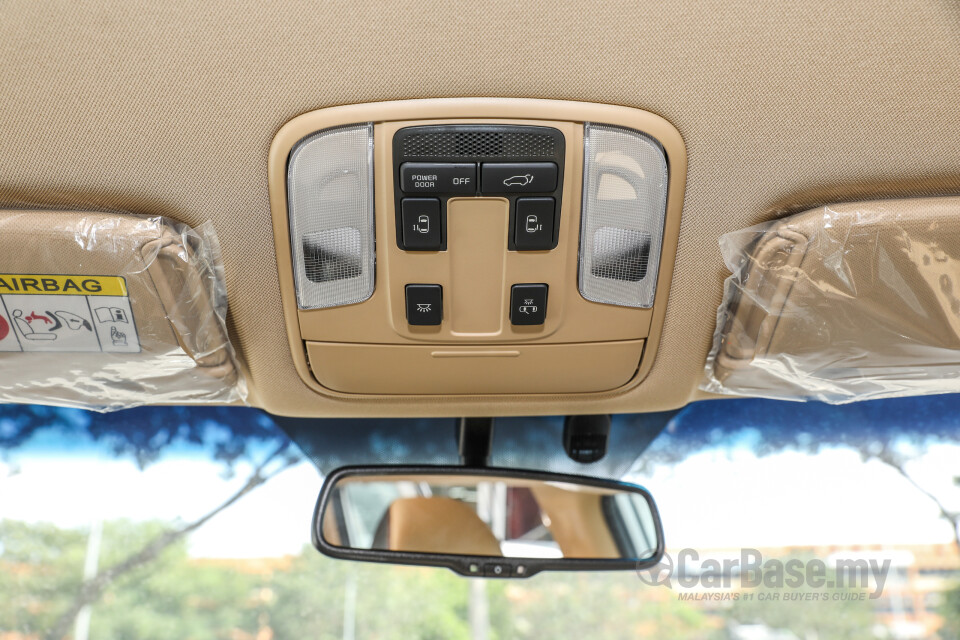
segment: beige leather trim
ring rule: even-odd
[[[526,394],[559,392],[574,393],[605,391],[622,387],[634,377],[644,346],[644,340],[556,345],[548,344],[505,346],[403,346],[307,342],[306,347],[314,374],[332,390],[344,393],[415,394],[428,387],[438,394]]]
[[[458,500],[444,497],[415,497],[411,498],[399,498],[393,501],[388,510],[388,549],[395,551],[461,555],[502,556],[499,543],[490,529],[471,507]]]
[[[602,510],[600,494],[571,492],[564,488],[542,484],[531,489],[534,496],[541,509],[549,518],[548,529],[562,551],[565,558],[621,558],[610,530],[610,526]]]

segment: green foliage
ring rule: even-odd
[[[641,583],[633,572],[611,573],[557,573],[541,574],[528,580],[508,583],[507,592],[512,629],[504,638],[528,639],[578,637],[582,638],[627,639],[646,637],[662,640],[696,637],[707,625],[706,617],[688,604],[677,600],[676,594],[665,588],[649,587]]]
[[[874,623],[873,600],[843,600],[843,595],[854,596],[861,594],[859,590],[852,588],[814,588],[804,583],[798,587],[783,587],[773,588],[761,586],[746,591],[753,597],[734,601],[727,613],[728,620],[742,624],[761,624],[773,629],[790,631],[799,638],[807,638],[857,640],[876,640],[872,628]],[[828,584],[833,584],[837,575],[828,569],[825,578]],[[797,558],[802,561],[812,560],[809,555]],[[780,558],[784,562],[789,561],[792,557]]]
[[[111,585],[94,608],[91,627],[91,638],[151,638],[176,640],[219,637],[214,631],[235,628],[255,628],[256,609],[248,607],[254,584],[252,577],[226,568],[200,565],[188,560],[185,544],[170,546],[154,561],[128,574]],[[50,628],[57,617],[68,608],[80,587],[87,544],[87,531],[63,530],[48,524],[28,524],[6,520],[0,523],[0,542],[3,552],[0,556],[0,636],[5,630],[34,635]],[[166,528],[160,522],[134,523],[122,520],[107,523],[104,528],[100,566],[112,565],[139,549]]]
[[[167,548],[157,559],[115,581],[93,607],[89,637],[101,640],[140,638],[179,640],[255,637],[269,628],[276,640],[335,639],[343,638],[344,609],[351,582],[356,585],[355,628],[357,638],[442,640],[471,638],[469,615],[470,582],[447,570],[344,562],[328,559],[307,546],[297,557],[259,561],[219,561],[191,559],[183,542]],[[488,602],[491,640],[579,636],[629,639],[643,634],[661,638],[687,637],[705,624],[705,617],[668,591],[643,587],[632,573],[616,574],[545,574],[523,581],[482,581]],[[50,525],[2,521],[0,527],[0,635],[8,631],[40,636],[70,604],[79,587],[87,543],[86,530],[62,530]],[[106,567],[137,550],[163,530],[163,524],[113,521],[104,524],[101,567]]]
[[[468,583],[451,572],[444,570],[362,564],[335,561],[320,555],[312,548],[305,548],[302,554],[293,560],[289,570],[274,576],[275,602],[271,612],[271,625],[278,638],[342,638],[345,602],[351,581],[356,585],[356,638],[470,638],[467,617]]]
[[[0,635],[5,631],[16,631],[26,634],[50,627],[65,605],[67,596],[77,592],[81,582],[87,535],[80,531],[60,529],[47,523],[29,524],[2,519],[0,526]]]
[[[148,638],[160,640],[177,640],[195,638],[231,638],[233,630],[257,631],[259,617],[266,605],[257,588],[258,577],[239,572],[229,567],[189,563],[182,549],[173,554],[167,554],[140,576],[135,576],[119,581],[109,589],[92,611],[90,638]]]
[[[960,584],[946,591],[943,595],[943,600],[939,608],[939,613],[944,617],[944,623],[940,633],[941,637],[945,640],[955,640],[960,639]]]

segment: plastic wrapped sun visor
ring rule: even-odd
[[[835,404],[886,397],[960,392],[960,197],[854,203],[819,208],[766,224],[723,235],[719,245],[732,275],[727,279],[712,350],[706,363],[706,379],[700,388],[715,393],[788,399],[814,399]]]
[[[0,402],[51,404],[107,411],[145,404],[235,403],[245,400],[245,387],[226,329],[226,296],[217,240],[210,224],[196,229],[162,218],[109,213],[25,211],[0,211]]]

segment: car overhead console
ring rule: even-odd
[[[292,354],[304,383],[327,395],[450,395],[585,394],[627,389],[641,381],[652,365],[661,331],[676,248],[686,169],[685,149],[678,131],[657,115],[622,107],[557,101],[492,99],[440,99],[335,107],[301,115],[280,129],[270,151],[269,177],[280,281]]]

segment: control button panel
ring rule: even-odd
[[[565,138],[559,129],[546,126],[516,125],[458,124],[410,126],[397,130],[393,137],[393,176],[398,248],[409,251],[447,251],[447,239],[445,235],[448,199],[462,197],[495,197],[507,199],[509,203],[510,229],[506,242],[509,251],[548,251],[558,247],[565,153]],[[438,224],[431,219],[432,228],[440,229],[439,241],[429,233],[430,239],[412,236],[420,214],[409,218],[408,208],[424,206],[408,204],[429,195],[438,203]]]
[[[484,194],[537,193],[551,193],[557,189],[557,165],[553,163],[483,163],[481,171],[481,189]]]
[[[476,180],[477,165],[473,163],[428,163],[406,162],[400,165],[400,177],[401,189],[404,193],[421,194],[453,194],[474,195],[478,192]]]
[[[514,284],[511,289],[510,312],[510,320],[513,325],[541,325],[545,322],[547,307],[548,284]]]
[[[436,326],[442,324],[442,286],[437,284],[409,284],[405,286],[406,308],[406,313],[408,324],[416,326]]]
[[[360,398],[399,408],[426,397],[468,413],[484,395],[516,412],[552,400],[574,407],[590,394],[617,391],[637,403],[640,395],[628,395],[649,373],[659,346],[678,241],[686,172],[686,152],[681,134],[659,116],[625,107],[539,100],[467,98],[350,105],[299,115],[279,129],[268,154],[270,201],[285,322],[296,371],[329,411],[347,411]],[[652,307],[621,306],[620,301],[596,302],[581,292],[587,281],[605,276],[615,286],[644,292],[656,285]],[[478,558],[473,573],[519,572],[519,565],[499,558]],[[645,231],[645,216],[616,217],[631,208],[650,213],[651,234]],[[336,158],[325,152],[319,142],[338,145]],[[347,296],[362,283],[364,298]]]
[[[401,245],[405,250],[416,251],[437,251],[442,249],[443,243],[441,208],[440,200],[435,198],[404,198],[401,202]]]
[[[514,243],[518,251],[531,251],[548,250],[553,247],[554,228],[556,201],[551,197],[533,197],[531,198],[519,198],[516,202],[516,211],[514,233]]]

